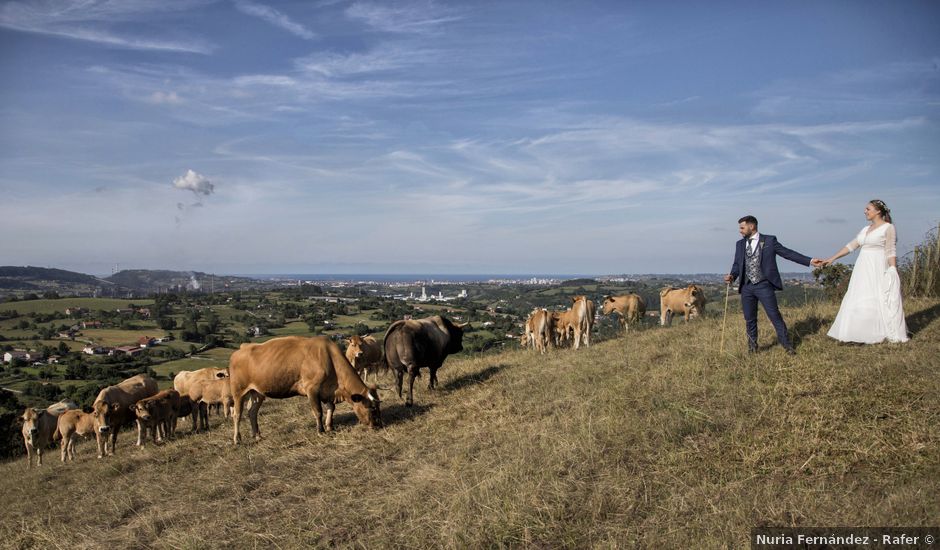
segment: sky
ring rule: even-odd
[[[35,265],[106,275],[117,269],[175,269],[227,273],[494,273],[597,274],[726,272],[730,268],[739,217],[750,213],[784,245],[810,256],[829,257],[860,231],[866,202],[879,197],[892,209],[902,254],[912,249],[940,219],[940,3],[855,1],[737,2],[458,2],[191,0],[0,1],[0,265]],[[781,258],[782,271],[806,270]]]

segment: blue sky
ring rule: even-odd
[[[167,268],[232,273],[582,273],[725,272],[730,264],[739,216],[753,214],[786,245],[812,256],[829,256],[862,229],[865,201],[880,197],[893,209],[901,252],[908,251],[940,217],[940,6],[935,2],[444,2],[132,0],[69,2],[0,2],[0,265],[45,265],[101,274],[120,268]],[[781,260],[784,270],[801,268]]]

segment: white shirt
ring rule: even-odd
[[[759,239],[760,235],[759,232],[755,232],[751,237],[745,239],[745,252],[747,253],[750,246],[751,253],[755,250],[759,244]]]

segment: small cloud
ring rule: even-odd
[[[842,218],[835,218],[828,217],[817,220],[818,223],[827,224],[842,224],[847,223],[847,220]]]
[[[393,6],[381,3],[357,2],[347,8],[346,12],[347,18],[360,20],[377,30],[386,32],[426,34],[435,32],[440,25],[460,20],[462,17],[431,2],[404,4]]]
[[[109,189],[105,186],[99,186],[94,189],[95,193],[102,193],[108,190]]]
[[[172,92],[155,91],[151,95],[146,97],[145,101],[152,104],[159,105],[165,104],[174,105],[180,104],[183,102],[176,92],[170,91]]]
[[[236,8],[244,14],[260,18],[273,25],[281,28],[299,37],[309,40],[316,38],[316,34],[291,19],[285,14],[269,6],[252,2],[245,0],[237,0],[235,3]]]
[[[214,191],[214,184],[206,177],[190,169],[184,175],[175,179],[173,183],[174,187],[178,189],[189,190],[198,195],[210,196]]]

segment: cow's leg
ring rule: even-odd
[[[233,426],[233,444],[238,444],[240,439],[240,424],[244,403],[245,395],[240,396],[236,395],[234,400],[234,404],[232,416]],[[195,418],[194,420],[194,432],[195,430]]]
[[[70,438],[70,435],[63,435],[61,442],[61,462],[65,463],[67,454],[68,442]]]
[[[107,436],[103,436],[100,432],[96,431],[96,441],[98,449],[98,458],[103,458],[105,454],[107,444],[106,439]]]
[[[260,428],[258,424],[258,414],[262,403],[264,399],[264,395],[253,393],[250,398],[248,414],[252,430],[252,434],[255,440],[260,440],[261,438]]]
[[[436,374],[438,367],[430,367],[429,372],[430,370],[428,389],[436,389],[437,385],[437,378]]]
[[[140,419],[136,419],[137,431],[137,435],[138,435],[137,439],[136,446],[143,446],[144,442],[146,438],[147,427],[142,423]]]
[[[119,429],[116,425],[112,430],[110,436],[110,455],[113,456],[116,450],[116,441]]]
[[[398,395],[400,399],[402,398],[403,386],[403,376],[405,372],[400,368],[395,369],[396,385]]]
[[[406,400],[406,406],[413,406],[413,392],[414,382],[418,375],[418,367],[411,365],[408,366],[409,383],[408,392],[408,396]]]
[[[325,419],[325,428],[326,432],[333,432],[333,417],[335,408],[335,404],[333,401],[329,401],[324,404],[325,412],[326,410]]]
[[[37,465],[41,467],[42,463],[43,448],[41,444],[40,446],[36,447],[37,459]]]
[[[203,402],[199,402],[198,405],[198,411],[200,428],[207,432],[209,431],[208,418],[208,412],[209,406]]]
[[[323,433],[325,430],[324,426],[323,411],[322,405],[319,398],[319,387],[309,390],[308,400],[314,416],[318,433]]]

